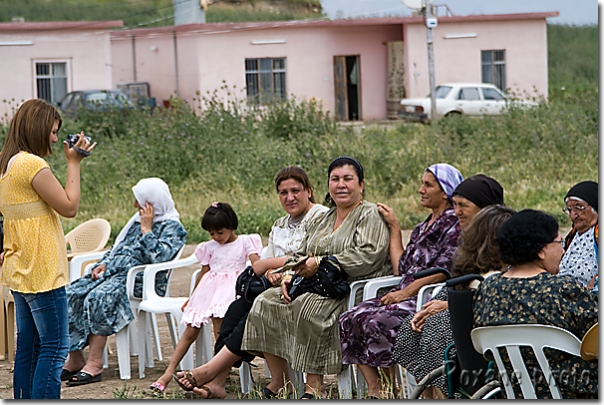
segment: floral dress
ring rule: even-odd
[[[134,318],[126,289],[127,271],[134,266],[167,261],[172,259],[185,244],[187,234],[180,222],[171,220],[153,223],[152,232],[142,235],[140,223],[136,221],[129,230],[124,239],[116,248],[113,258],[109,259],[111,251],[107,252],[97,265],[106,264],[106,272],[102,278],[93,282],[90,273],[74,281],[66,287],[68,303],[69,319],[70,351],[80,350],[86,347],[89,334],[108,336],[116,333],[130,323]],[[165,295],[167,283],[166,270],[156,274],[156,292],[161,296]],[[134,296],[142,296],[142,271],[136,277]]]
[[[550,325],[562,328],[574,334],[577,338],[582,339],[591,326],[598,322],[598,308],[597,295],[592,294],[570,276],[558,276],[543,272],[536,276],[524,278],[507,278],[500,274],[493,275],[481,283],[475,294],[473,306],[474,318],[474,327],[521,324],[539,324]],[[544,352],[550,364],[555,380],[559,387],[563,398],[598,398],[598,359],[588,361],[558,350],[546,348]],[[539,377],[536,391],[538,398],[552,398],[541,373],[532,373],[531,378]],[[522,347],[521,352],[528,370],[540,370],[536,359],[528,347]],[[513,384],[517,398],[523,398],[517,384]],[[502,352],[502,360],[509,365],[506,353]],[[513,375],[510,369],[507,375]]]
[[[394,363],[392,356],[393,348],[398,331],[404,319],[411,314],[415,312],[417,296],[413,296],[399,303],[383,306],[380,301],[380,297],[365,301],[344,313],[340,318],[340,334],[343,364],[362,364],[374,367],[391,367]],[[413,275],[418,271],[434,267],[442,267],[450,270],[453,255],[457,248],[457,239],[460,233],[460,226],[452,207],[440,214],[431,226],[427,227],[430,217],[416,226],[412,232],[408,246],[399,261],[399,273],[403,277],[398,286],[390,291],[402,290],[414,281]]]

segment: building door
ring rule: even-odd
[[[337,120],[342,121],[362,120],[361,107],[361,90],[360,55],[353,55],[351,56],[334,56],[334,70],[335,104],[335,116]]]

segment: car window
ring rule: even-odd
[[[76,107],[80,107],[83,106],[83,95],[80,93],[76,93],[73,98],[72,102],[72,106]]]
[[[89,102],[93,103],[98,102],[104,102],[107,98],[107,93],[101,92],[97,93],[92,93],[86,94],[86,101]]]
[[[461,88],[458,95],[458,99],[461,100],[480,100],[480,96],[478,90],[478,88],[473,87],[471,88]]]
[[[482,88],[483,96],[485,100],[497,100],[495,101],[503,100],[505,99],[503,95],[496,90],[495,89],[487,88]]]
[[[453,88],[450,86],[438,86],[435,90],[436,98],[444,99],[450,91]],[[430,97],[430,95],[426,96],[429,97]]]
[[[64,108],[68,108],[71,102],[74,95],[74,93],[68,93],[60,102],[61,107]]]

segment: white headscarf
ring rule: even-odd
[[[161,178],[147,178],[139,181],[132,189],[135,197],[140,206],[144,207],[147,202],[153,207],[154,211],[153,223],[169,220],[173,220],[179,222],[179,214],[175,207],[168,185]],[[140,222],[140,213],[136,212],[130,219],[118,235],[114,243],[110,256],[113,257],[118,245],[123,241],[132,225],[136,222]]]

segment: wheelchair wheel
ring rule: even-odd
[[[501,387],[498,380],[493,380],[482,387],[477,391],[475,393],[470,399],[502,399],[501,392]]]
[[[438,377],[446,375],[446,366],[444,365],[432,371],[421,380],[411,394],[410,399],[419,399],[424,390],[428,387],[432,386],[432,382]]]

